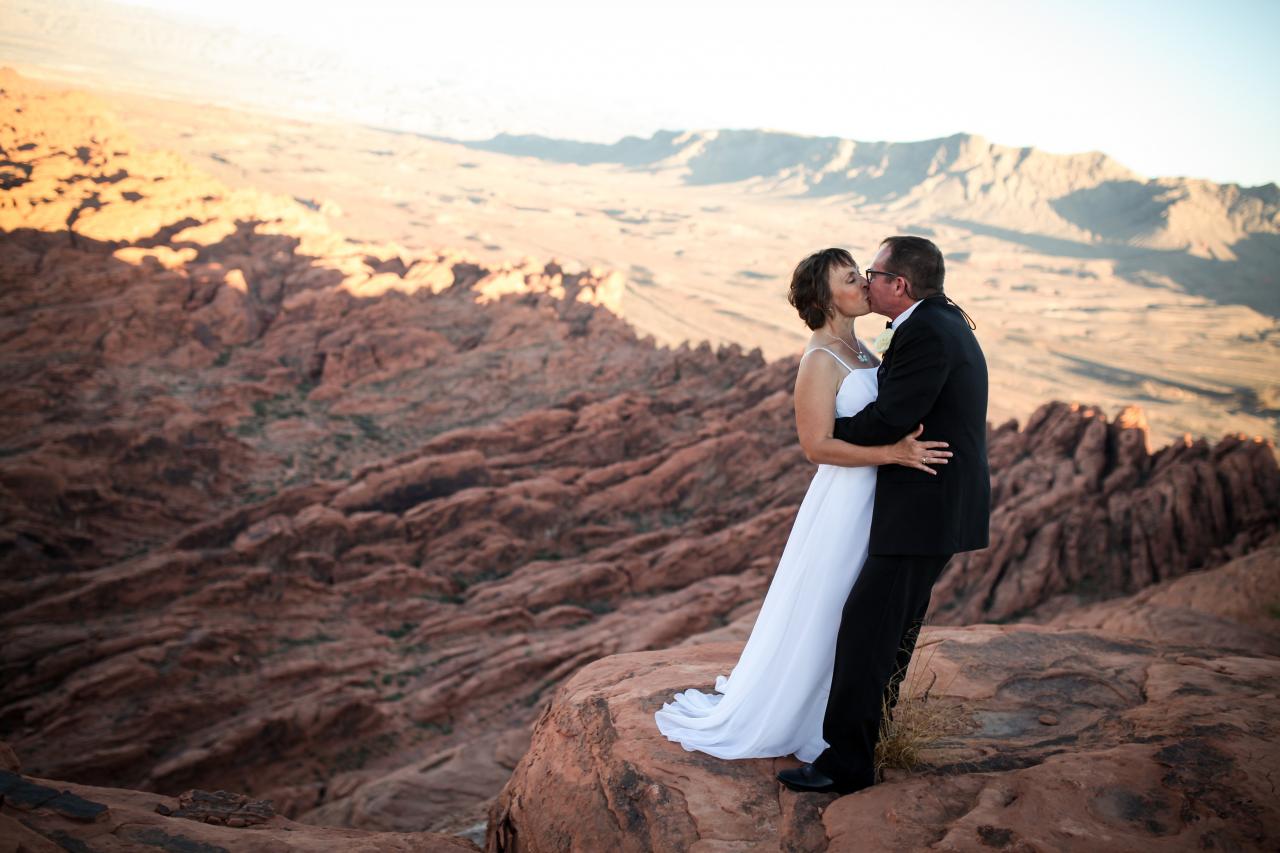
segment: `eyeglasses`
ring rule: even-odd
[[[899,275],[890,272],[869,268],[865,271],[864,276],[870,284],[876,275],[881,275],[893,277],[900,277]]]

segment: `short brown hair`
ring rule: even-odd
[[[893,266],[889,272],[905,277],[909,283],[908,295],[917,300],[944,292],[945,267],[942,253],[932,241],[919,236],[892,236],[882,241],[881,245],[890,247],[889,263]]]
[[[788,302],[795,308],[808,327],[815,330],[821,328],[830,317],[832,296],[829,284],[829,272],[832,266],[857,266],[849,251],[838,248],[828,248],[808,256],[798,264],[794,271],[788,294]]]

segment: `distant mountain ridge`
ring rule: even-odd
[[[1150,248],[1185,250],[1206,257],[1233,260],[1232,245],[1254,234],[1280,234],[1280,189],[1274,182],[1252,188],[1188,178],[1144,178],[1103,153],[1053,154],[1033,148],[1001,146],[971,133],[914,142],[863,142],[835,137],[813,137],[768,130],[706,130],[698,131],[661,131],[648,138],[628,137],[611,144],[570,141],[541,136],[501,134],[485,141],[458,143],[474,149],[581,165],[610,164],[648,171],[678,170],[688,185],[742,183],[747,191],[819,197],[847,197],[852,203],[908,212],[919,218],[955,217],[1005,226],[1022,232],[1059,235],[1075,239],[1117,241]]]
[[[498,135],[485,141],[461,143],[474,148],[573,163],[611,163],[648,171],[679,170],[690,184],[740,184],[751,193],[783,193],[870,206],[924,225],[954,219],[1031,235],[1190,253],[1200,258],[1229,261],[1247,257],[1268,269],[1280,262],[1280,192],[1275,183],[1252,187],[1183,178],[1145,179],[1101,152],[1059,155],[1028,148],[1001,146],[969,133],[915,142],[864,142],[834,137],[811,137],[765,130],[660,131],[648,138],[627,137],[614,144],[573,142],[551,137]],[[532,122],[515,91],[484,91],[465,76],[417,80],[406,90],[399,75],[365,77],[368,70],[335,49],[203,21],[178,9],[160,10],[104,0],[7,0],[0,38],[0,63],[29,63],[77,80],[89,71],[109,77],[117,88],[302,118],[316,115],[440,139],[484,136],[514,122],[554,133],[574,133],[560,116],[547,112]]]

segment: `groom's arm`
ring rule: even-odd
[[[891,444],[913,431],[932,408],[948,375],[950,366],[943,340],[936,329],[924,323],[904,324],[901,337],[895,342],[892,360],[880,385],[878,398],[855,416],[835,419],[834,437],[850,443],[867,446]]]

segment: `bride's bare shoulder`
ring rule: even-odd
[[[810,345],[805,348],[801,355],[798,370],[798,378],[802,377],[806,378],[811,377],[816,379],[833,378],[843,373],[836,358],[822,346],[816,345]]]

